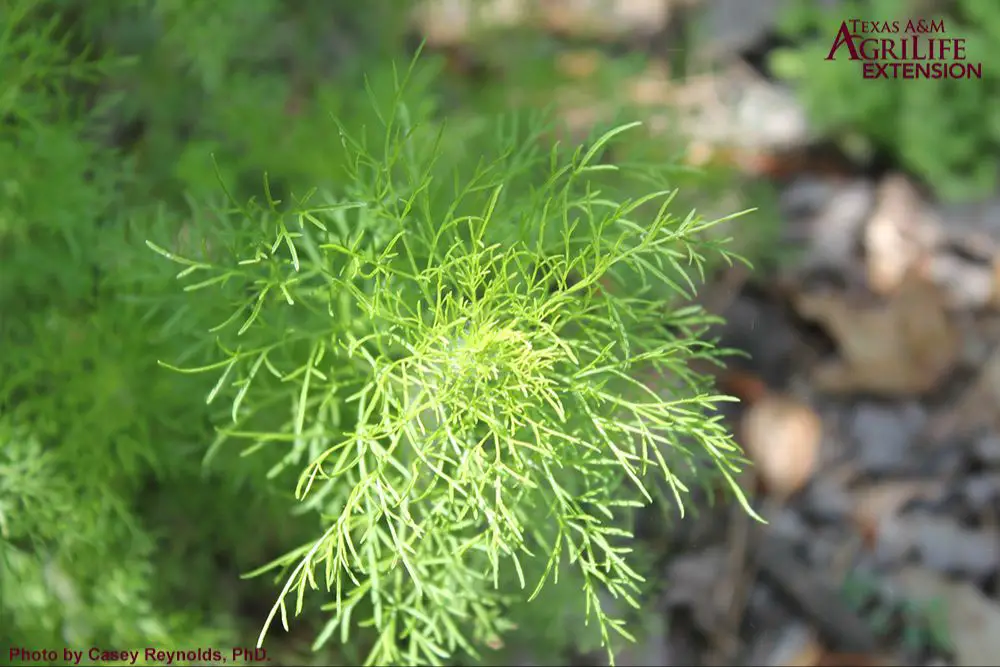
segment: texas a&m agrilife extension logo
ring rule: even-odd
[[[982,63],[967,62],[966,39],[946,36],[944,20],[911,19],[904,21],[874,21],[852,19],[842,21],[826,59],[831,60],[846,55],[849,60],[862,62],[862,77],[868,79],[982,79]]]

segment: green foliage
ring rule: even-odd
[[[439,166],[441,137],[449,133],[396,97],[380,116],[386,139],[374,148],[341,133],[353,159],[345,188],[285,205],[273,199],[265,180],[265,202],[237,208],[235,218],[199,257],[183,257],[150,241],[150,248],[181,265],[191,291],[222,289],[236,301],[232,315],[217,326],[220,361],[187,372],[217,372],[220,378],[208,398],[233,395],[224,437],[248,439],[250,451],[276,451],[271,475],[293,465],[302,470],[295,496],[327,518],[323,535],[273,563],[288,576],[274,611],[287,627],[288,603],[300,613],[306,589],[323,587],[332,593],[331,620],[320,640],[337,630],[346,642],[355,622],[379,632],[367,664],[435,664],[462,649],[475,655],[475,643],[495,643],[507,625],[504,610],[515,598],[505,591],[528,588],[530,570],[545,561],[530,598],[566,557],[579,569],[588,617],[599,625],[603,641],[625,628],[603,610],[601,590],[635,605],[642,577],[627,562],[629,532],[621,517],[667,490],[681,509],[687,487],[674,470],[695,467],[702,452],[732,484],[737,452],[719,418],[706,416],[718,399],[686,363],[716,354],[698,339],[709,319],[695,307],[679,305],[695,288],[682,264],[701,266],[705,254],[722,253],[718,244],[698,239],[713,222],[670,216],[667,190],[619,202],[600,192],[597,177],[616,168],[597,161],[608,140],[629,127],[620,127],[569,157],[538,155],[537,143],[500,132],[500,153],[460,168]],[[636,378],[642,369],[678,379],[665,398]],[[675,290],[674,305],[649,298],[653,282]],[[232,256],[212,252],[213,247],[235,249]]]
[[[440,69],[429,55],[400,82],[391,63],[403,55],[398,4],[236,2],[0,0],[0,473],[0,646],[109,645],[163,649],[237,646],[292,610],[326,662],[441,664],[479,653],[524,619],[537,618],[541,601],[583,609],[603,642],[627,631],[607,599],[641,602],[643,554],[630,554],[632,509],[654,502],[683,506],[688,487],[736,472],[741,458],[713,409],[718,401],[708,379],[688,369],[692,361],[717,362],[718,351],[702,337],[711,319],[689,303],[706,263],[730,260],[710,221],[673,215],[676,172],[637,164],[610,165],[605,146],[631,127],[619,127],[575,150],[544,147],[551,128],[538,118],[500,118],[468,108],[443,121]],[[350,58],[312,48],[332,33]],[[267,646],[291,651],[299,637],[272,635]],[[569,617],[555,634],[567,645],[579,619]],[[279,579],[237,577],[288,551],[259,571]]]
[[[937,653],[951,653],[954,649],[943,599],[917,600],[906,598],[885,600],[885,592],[880,590],[877,582],[864,575],[853,574],[846,577],[842,584],[841,590],[846,602],[862,616],[877,635],[884,637],[895,631],[901,634],[903,646],[916,654],[929,649]]]
[[[17,641],[27,646],[117,644],[174,647],[229,641],[222,622],[202,631],[202,616],[156,608],[154,540],[130,501],[153,469],[165,473],[172,467],[155,443],[178,432],[160,419],[177,419],[174,387],[146,376],[156,361],[148,356],[153,331],[142,323],[146,312],[125,302],[118,289],[139,276],[119,277],[113,271],[138,255],[121,214],[122,193],[131,179],[128,163],[95,138],[101,105],[83,105],[82,95],[125,63],[119,59],[77,52],[58,15],[45,3],[8,0],[2,3],[0,110],[0,182],[6,195],[0,199],[0,514],[1,646]]]
[[[991,66],[1000,54],[1000,6],[975,0],[958,0],[948,5],[947,11],[918,13],[907,0],[856,0],[828,9],[807,1],[795,2],[784,17],[787,36],[801,43],[797,46],[781,50],[772,55],[772,68],[781,77],[791,80],[821,134],[842,139],[849,147],[863,141],[896,157],[902,166],[924,180],[944,198],[964,198],[993,193],[997,183],[996,151],[1000,145],[1000,91],[998,74]],[[861,63],[849,61],[844,55],[831,62],[826,59],[842,20],[852,18],[871,20],[901,20],[904,26],[907,19],[943,20],[947,37],[966,39],[968,63],[983,63],[983,80],[862,79]],[[897,37],[884,34],[872,37]]]

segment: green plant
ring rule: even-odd
[[[224,91],[189,84],[185,71],[206,45],[172,42],[164,48],[156,38],[162,27],[150,2],[49,2],[45,0],[0,0],[0,435],[0,655],[10,647],[154,646],[160,650],[241,644],[243,616],[238,610],[254,598],[255,581],[233,593],[239,574],[273,552],[270,544],[300,540],[296,520],[287,518],[288,493],[237,459],[221,459],[210,471],[201,466],[205,440],[212,437],[206,409],[189,379],[183,386],[156,366],[157,357],[202,358],[199,337],[216,306],[199,309],[176,298],[169,270],[143,244],[141,234],[194,239],[189,202],[215,187],[208,149],[238,155],[242,146],[255,145],[262,154],[272,137],[243,122],[231,129],[219,119],[234,120],[233,97],[260,99],[271,91],[238,85],[248,79],[239,59],[228,53]],[[232,174],[259,173],[252,159],[230,164]],[[260,520],[269,524],[267,531],[252,530]],[[207,188],[200,162],[209,163]],[[298,168],[324,170],[304,160]],[[237,4],[220,2],[223,15]],[[227,27],[237,37],[241,29],[231,21]]]
[[[477,655],[477,644],[495,644],[508,626],[507,606],[533,595],[569,561],[581,578],[583,602],[605,641],[627,630],[605,611],[604,593],[634,604],[643,577],[630,566],[629,512],[657,498],[668,498],[682,509],[690,480],[705,480],[705,461],[732,484],[740,456],[713,406],[722,399],[688,365],[693,359],[716,360],[719,353],[700,336],[711,319],[688,301],[706,256],[728,257],[720,243],[701,238],[713,221],[670,216],[668,190],[619,201],[602,192],[601,176],[614,175],[606,189],[648,174],[599,162],[608,141],[632,126],[618,127],[570,155],[544,152],[515,125],[485,128],[498,150],[493,157],[449,163],[445,147],[454,133],[405,97],[412,68],[386,104],[373,95],[383,137],[377,144],[339,132],[350,159],[346,186],[285,203],[273,198],[265,178],[263,201],[233,206],[197,254],[180,255],[163,239],[147,243],[161,255],[181,265],[193,299],[230,299],[233,313],[216,327],[219,361],[184,371],[219,374],[208,401],[231,396],[219,442],[240,438],[273,461],[272,475],[292,466],[301,472],[295,496],[321,520],[323,534],[257,572],[278,569],[286,581],[267,624],[277,615],[287,629],[289,605],[300,614],[307,590],[326,588],[330,619],[317,644],[337,633],[345,643],[358,626],[376,629],[365,664],[440,664],[460,651]],[[643,383],[643,373],[661,377],[659,388]]]
[[[0,7],[0,175],[0,364],[0,646],[39,647],[67,644],[161,645],[165,649],[203,642],[230,642],[224,622],[204,629],[200,614],[160,607],[155,582],[156,542],[132,502],[152,468],[166,479],[175,468],[151,443],[155,436],[170,441],[177,430],[160,421],[178,404],[170,388],[144,377],[155,361],[142,355],[151,344],[144,309],[123,302],[120,291],[135,275],[120,280],[115,271],[133,257],[120,210],[130,178],[128,164],[93,136],[99,108],[86,105],[73,93],[88,92],[125,64],[120,58],[76,52],[61,20],[42,3],[6,0]]]
[[[717,362],[720,352],[701,338],[710,319],[688,302],[705,263],[729,259],[713,221],[672,217],[678,172],[624,161],[614,168],[604,147],[627,134],[617,129],[577,150],[544,149],[550,128],[537,119],[499,119],[464,99],[445,126],[438,60],[426,55],[401,86],[390,63],[402,56],[400,3],[312,2],[288,3],[0,0],[0,419],[0,654],[10,647],[153,646],[160,650],[244,645],[258,632],[276,592],[290,582],[272,619],[301,612],[294,634],[268,636],[269,658],[302,664],[301,638],[341,636],[310,658],[322,664],[393,660],[454,663],[506,636],[550,643],[551,653],[581,640],[575,610],[590,605],[598,642],[625,630],[606,599],[614,592],[637,603],[647,553],[628,554],[632,506],[683,501],[686,488],[734,470],[741,460],[712,408],[720,398],[689,362]],[[284,578],[239,581],[239,575],[304,542],[264,571]],[[157,362],[214,370],[190,376],[163,370]],[[185,290],[172,281],[178,269],[160,255],[184,262]],[[352,57],[334,59],[322,49],[333,40]],[[301,597],[302,587],[326,587],[329,567],[331,592]],[[566,616],[543,628],[535,619]],[[531,607],[523,604],[547,580]]]
[[[998,177],[996,156],[1000,141],[1000,89],[996,73],[989,67],[1000,55],[1000,6],[971,0],[956,0],[940,11],[919,13],[908,0],[857,1],[837,4],[834,9],[817,7],[813,2],[794,2],[784,17],[784,33],[798,45],[774,52],[770,66],[779,77],[791,80],[816,125],[817,133],[843,140],[848,145],[857,145],[859,139],[869,147],[883,150],[945,198],[965,198],[993,193]],[[826,58],[842,21],[858,17],[885,21],[900,20],[905,27],[907,19],[943,20],[947,37],[966,39],[966,61],[983,64],[983,80],[919,79],[872,80],[862,78],[861,63],[842,57],[827,62]],[[902,37],[891,33],[871,37]]]
[[[886,599],[876,580],[869,576],[852,573],[846,576],[842,584],[842,592],[848,604],[862,615],[876,634],[883,637],[895,631],[900,633],[904,647],[915,653],[928,649],[941,653],[948,653],[954,650],[942,599],[916,600],[906,598]]]

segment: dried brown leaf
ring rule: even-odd
[[[799,293],[793,297],[794,306],[802,316],[820,324],[838,344],[840,358],[815,368],[814,382],[819,389],[838,393],[862,391],[885,395],[920,394],[933,388],[956,363],[960,355],[961,337],[957,325],[949,316],[941,291],[926,279],[911,273],[889,297],[873,302],[852,299],[840,292],[822,291]]]
[[[884,523],[895,518],[906,505],[915,500],[931,500],[940,496],[944,491],[943,483],[935,480],[894,480],[871,484],[851,492],[852,505],[851,518],[869,546],[876,546]]]
[[[1000,406],[1000,347],[998,347],[982,367],[977,378],[963,392],[956,402],[950,409],[935,416],[929,429],[931,439],[939,441],[954,437],[966,435],[985,426],[995,427],[1000,425],[998,406]]]

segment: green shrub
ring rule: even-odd
[[[99,107],[84,108],[75,92],[88,90],[120,64],[112,59],[76,56],[60,22],[39,2],[2,2],[0,101],[0,182],[5,192],[0,202],[0,574],[2,580],[0,646],[40,647],[101,642],[170,646],[224,641],[224,625],[201,631],[201,617],[156,609],[154,578],[155,536],[144,530],[131,500],[154,471],[169,477],[169,465],[156,443],[178,431],[160,419],[174,419],[177,403],[175,386],[150,375],[156,360],[149,358],[151,328],[142,324],[146,308],[129,303],[123,287],[138,276],[122,277],[115,271],[135,253],[122,212],[123,192],[130,178],[127,164],[93,137]],[[188,418],[197,420],[197,405]]]
[[[303,74],[313,92],[293,114],[287,104],[297,94],[287,73],[260,71],[289,47],[286,31],[306,33],[332,4],[302,3],[292,11],[276,3],[91,3],[2,0],[0,178],[0,342],[0,646],[150,646],[163,649],[243,646],[249,633],[298,613],[316,649],[333,637],[344,644],[324,653],[323,662],[439,664],[474,655],[540,612],[527,599],[557,589],[564,604],[583,606],[604,645],[627,630],[608,597],[639,603],[644,555],[631,553],[634,507],[683,503],[690,485],[733,476],[742,460],[714,409],[718,400],[707,377],[688,369],[691,361],[718,362],[719,352],[703,336],[710,319],[689,301],[706,263],[729,260],[724,244],[705,232],[716,222],[672,215],[669,170],[606,162],[606,144],[632,126],[617,127],[578,149],[544,148],[542,120],[459,114],[443,122],[433,58],[422,59],[399,81],[390,56],[400,54],[393,29],[367,43],[361,67]],[[268,641],[301,662],[294,635]],[[235,579],[284,551],[289,553],[257,571],[279,579]],[[270,616],[259,604],[279,596]]]
[[[947,4],[947,11],[919,13],[908,0],[873,0],[838,3],[834,9],[818,8],[814,2],[793,2],[783,21],[787,36],[799,42],[798,46],[777,51],[770,62],[776,74],[793,82],[820,134],[842,140],[848,147],[857,146],[860,139],[868,147],[883,150],[945,198],[963,198],[993,193],[997,183],[997,151],[1000,146],[1000,92],[998,75],[991,66],[1000,54],[1000,5],[974,0],[959,0]],[[910,19],[943,20],[947,36],[966,39],[968,63],[983,63],[983,80],[882,79],[865,81],[861,74],[861,64],[842,56],[833,61],[825,60],[842,21],[854,18],[906,21]]]

